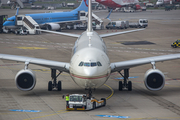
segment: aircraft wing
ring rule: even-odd
[[[140,31],[145,29],[146,28],[142,29],[139,29],[126,31],[120,32],[110,33],[106,34],[102,34],[99,36],[103,38],[104,37],[108,37],[118,35],[127,33]]]
[[[64,72],[68,72],[69,74],[69,68],[70,64],[65,62],[61,62],[49,60],[36,58],[28,57],[13,55],[4,54],[0,54],[0,59],[9,60],[21,62],[25,62],[23,63],[27,64],[25,63],[29,64],[33,64],[41,66],[50,68],[59,70]]]
[[[47,32],[57,34],[68,36],[73,37],[79,38],[78,37],[81,35],[68,33],[61,32],[57,32],[48,30],[36,29],[40,31]]]
[[[108,37],[117,35],[122,34],[133,32],[135,32],[140,31],[146,29],[144,28],[142,29],[130,30],[128,31],[118,32],[106,34],[101,34],[100,37]],[[57,34],[62,35],[73,37],[79,38],[78,37],[81,35],[68,33],[60,32],[53,31],[47,30],[37,29],[37,30],[45,32]]]
[[[138,59],[130,60],[119,62],[115,62],[110,64],[111,68],[111,72],[114,72],[124,70],[122,69],[127,69],[138,66],[150,63],[153,64],[156,62],[161,62],[169,60],[178,59],[180,59],[180,54],[171,54],[167,55],[157,56],[152,57],[142,58]]]

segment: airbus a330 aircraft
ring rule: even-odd
[[[144,58],[137,59],[110,63],[109,57],[107,55],[107,49],[105,43],[102,38],[120,34],[143,30],[145,29],[140,29],[121,32],[112,33],[99,35],[92,29],[92,19],[91,4],[91,0],[89,0],[88,19],[88,29],[80,35],[74,34],[64,33],[42,30],[42,31],[54,33],[78,38],[74,45],[72,58],[71,58],[70,62],[61,62],[36,58],[19,56],[16,55],[0,54],[0,59],[10,60],[17,61],[25,63],[25,68],[19,71],[16,76],[15,79],[16,84],[19,89],[25,91],[32,90],[36,83],[36,78],[34,72],[27,68],[29,64],[33,64],[42,66],[50,68],[52,73],[51,74],[53,80],[49,81],[48,90],[50,91],[55,88],[56,89],[61,90],[61,80],[57,84],[56,79],[60,73],[65,72],[69,73],[72,78],[76,84],[83,88],[91,90],[92,89],[97,88],[103,85],[108,79],[111,73],[118,72],[124,77],[123,83],[119,80],[119,90],[125,89],[132,90],[132,85],[131,81],[127,81],[129,76],[129,69],[141,65],[148,64],[152,64],[152,68],[146,72],[144,81],[147,88],[154,91],[162,89],[165,83],[165,79],[164,75],[160,70],[156,69],[155,64],[157,62],[175,59],[180,59],[180,54],[175,54],[159,56]],[[59,70],[60,72],[57,76],[56,74],[56,70]],[[120,73],[124,70],[124,76]]]
[[[40,25],[41,29],[42,27],[46,27],[49,30],[59,30],[61,29],[61,25],[66,23],[79,22],[83,20],[79,20],[79,13],[77,12],[82,11],[88,12],[88,8],[87,4],[88,0],[82,0],[82,1],[79,7],[71,11],[65,12],[48,13],[43,13],[31,14],[27,14],[24,16],[29,16]],[[22,16],[19,17],[21,18],[17,18],[18,12],[18,10],[17,9],[16,15],[11,17],[7,19],[7,21],[3,23],[3,26],[7,28],[8,29],[17,29],[19,26],[16,25],[16,20],[18,19],[22,19]]]

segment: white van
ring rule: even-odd
[[[112,21],[107,24],[109,25],[106,25],[106,29],[124,29],[125,27],[124,21]]]

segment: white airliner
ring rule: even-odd
[[[157,62],[175,59],[180,59],[180,54],[175,54],[159,56],[144,58],[124,61],[111,63],[107,55],[107,49],[105,44],[102,38],[105,37],[132,32],[139,31],[145,29],[140,29],[121,32],[113,33],[98,35],[92,28],[92,21],[91,0],[89,0],[88,17],[88,29],[80,35],[58,32],[42,30],[42,31],[55,33],[59,34],[78,38],[74,45],[72,59],[71,57],[70,63],[54,61],[29,57],[18,56],[16,55],[0,54],[0,59],[10,60],[17,61],[25,63],[25,68],[19,71],[16,76],[15,79],[16,84],[19,89],[25,91],[32,90],[36,83],[36,78],[34,72],[27,68],[29,64],[33,64],[42,66],[47,67],[51,69],[51,75],[53,79],[52,81],[49,81],[48,88],[49,92],[53,89],[61,90],[61,80],[57,84],[56,79],[60,73],[65,72],[69,73],[72,78],[76,84],[83,88],[91,90],[92,89],[97,88],[103,85],[108,79],[111,73],[118,72],[124,77],[124,82],[119,81],[119,90],[128,89],[130,92],[132,89],[132,85],[131,81],[128,81],[129,73],[129,68],[135,67],[141,65],[148,64],[152,64],[152,69],[148,70],[145,75],[144,81],[146,87],[150,90],[154,90],[154,91],[162,89],[165,83],[165,79],[164,75],[160,70],[156,69],[155,64]],[[59,70],[60,72],[57,76],[56,74],[56,70]],[[120,73],[124,70],[124,76]]]

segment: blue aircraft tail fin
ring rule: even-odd
[[[88,9],[88,0],[82,0],[81,4],[79,5],[80,6],[73,10],[74,11],[86,11],[87,13]]]
[[[111,21],[111,19],[109,18],[111,14],[111,13],[113,10],[112,8],[111,10],[106,18],[107,19]]]
[[[18,15],[19,11],[19,7],[17,7],[17,10],[15,15]]]

